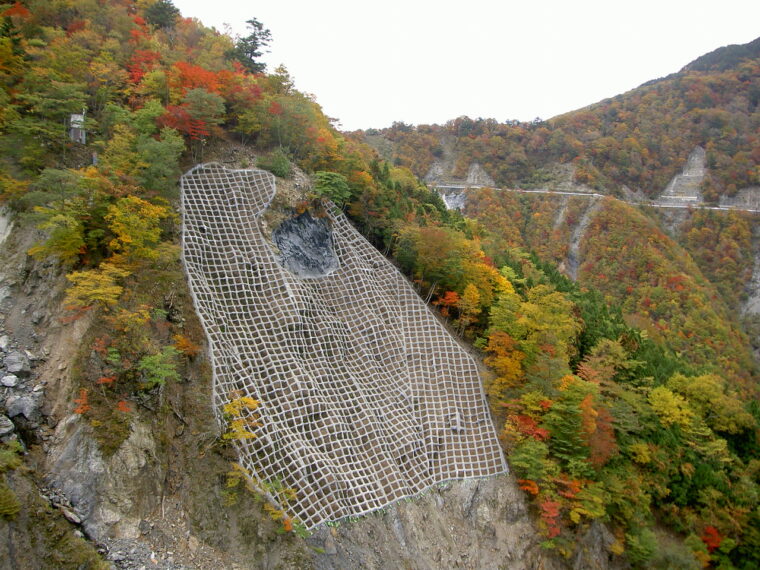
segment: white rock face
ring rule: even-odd
[[[721,195],[719,205],[723,207],[732,207],[740,209],[753,210],[760,211],[760,187],[756,186],[745,188],[738,191],[735,196],[731,197]]]
[[[702,202],[701,188],[706,172],[706,155],[705,150],[701,147],[697,146],[689,156],[686,164],[683,169],[681,174],[676,175],[671,181],[666,188],[658,201],[670,203],[690,203],[697,204]]]
[[[753,238],[754,262],[752,276],[746,287],[747,297],[741,312],[747,316],[760,315],[760,226],[756,225],[753,229]]]
[[[479,163],[471,163],[466,180],[467,185],[480,186],[495,187],[495,183],[493,179],[483,168]]]
[[[443,200],[448,210],[456,210],[463,211],[466,204],[466,189],[437,189],[437,191]]]
[[[435,183],[444,179],[447,177],[446,164],[442,161],[435,161],[431,166],[428,172],[425,176],[423,180],[427,183]]]
[[[56,429],[55,442],[49,456],[50,468],[49,483],[65,495],[82,518],[83,525],[89,536],[102,540],[106,538],[134,538],[139,534],[137,529],[141,517],[155,507],[160,496],[159,487],[161,483],[160,468],[156,461],[156,445],[149,427],[143,423],[135,422],[129,437],[110,458],[103,458],[97,443],[89,432],[90,428],[79,415],[73,414],[61,422]]]

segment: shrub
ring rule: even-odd
[[[19,455],[22,449],[20,444],[16,441],[12,441],[7,444],[0,444],[0,516],[11,518],[15,516],[21,510],[21,505],[15,493],[6,483],[4,472],[16,469],[21,465],[21,459]]]
[[[149,390],[158,385],[163,385],[167,381],[178,381],[180,376],[176,368],[177,364],[176,359],[180,352],[173,346],[165,346],[161,352],[143,357],[139,362],[137,367],[142,372],[144,388]]]
[[[702,568],[702,564],[698,561],[693,552],[683,544],[676,542],[666,542],[661,544],[652,558],[649,563],[650,567],[665,570],[698,570]]]
[[[646,566],[648,561],[651,559],[657,548],[657,541],[653,532],[649,528],[644,528],[635,533],[626,533],[627,551],[628,558],[635,567],[642,567]]]
[[[351,196],[351,191],[346,178],[342,175],[334,172],[319,171],[314,174],[314,187],[317,195],[328,198],[333,201],[336,205],[340,206],[346,202]]]
[[[283,150],[278,148],[268,155],[264,156],[258,158],[256,163],[258,167],[268,171],[280,178],[290,178],[292,175],[292,165],[287,155]]]
[[[15,494],[7,485],[4,479],[0,482],[0,516],[11,518],[15,516],[20,510],[21,506],[19,501]]]

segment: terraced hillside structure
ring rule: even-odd
[[[494,475],[508,470],[484,398],[476,364],[438,322],[400,273],[352,227],[340,211],[329,203],[321,219],[307,212],[288,218],[267,238],[261,219],[275,193],[275,177],[261,170],[230,170],[214,163],[197,166],[182,176],[183,256],[192,294],[209,339],[214,372],[214,407],[222,419],[225,405],[236,402],[237,436],[232,438],[242,465],[262,492],[276,485],[296,491],[282,507],[309,529],[324,522],[367,513],[446,480]],[[242,405],[248,397],[260,402],[257,407]]]
[[[702,204],[701,187],[706,174],[706,155],[705,150],[701,147],[697,146],[690,154],[687,161],[681,173],[675,175],[656,202],[660,204],[674,204],[678,205],[689,204]]]

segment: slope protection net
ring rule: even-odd
[[[238,436],[232,438],[243,467],[260,489],[292,488],[287,505],[279,505],[307,528],[336,519],[364,514],[447,480],[498,474],[508,470],[486,404],[475,363],[439,323],[401,274],[352,227],[343,214],[330,204],[321,223],[330,237],[321,245],[328,269],[314,277],[303,277],[290,270],[263,231],[260,219],[275,193],[274,176],[262,170],[230,170],[214,163],[198,165],[182,177],[183,257],[196,307],[208,336],[214,373],[214,404],[218,417],[236,415]],[[248,397],[258,401],[258,407],[230,406],[230,402],[249,402]],[[313,242],[303,255],[314,257]]]

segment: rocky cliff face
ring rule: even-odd
[[[7,473],[8,485],[21,503],[21,512],[14,517],[0,516],[0,568],[63,568],[72,567],[159,568],[547,568],[556,566],[539,547],[540,537],[514,480],[509,476],[453,482],[433,487],[422,497],[396,503],[383,510],[361,518],[319,528],[307,539],[281,533],[264,512],[259,499],[247,491],[227,489],[227,475],[236,456],[222,440],[212,411],[209,363],[200,355],[181,382],[166,384],[159,405],[136,406],[127,437],[113,450],[104,450],[100,425],[72,412],[78,376],[89,357],[90,333],[97,320],[90,314],[73,321],[61,304],[66,282],[57,263],[33,261],[26,252],[38,236],[34,230],[17,222],[3,244],[0,283],[2,320],[0,336],[3,364],[0,397],[0,438],[4,441],[23,441],[23,466]],[[198,322],[184,280],[172,284],[175,309],[191,324]],[[607,553],[599,564],[606,565]]]
[[[702,203],[701,189],[706,173],[706,154],[704,148],[697,146],[690,154],[686,164],[681,173],[674,176],[663,192],[659,199],[661,203],[681,204],[686,205],[691,202],[696,203]]]

